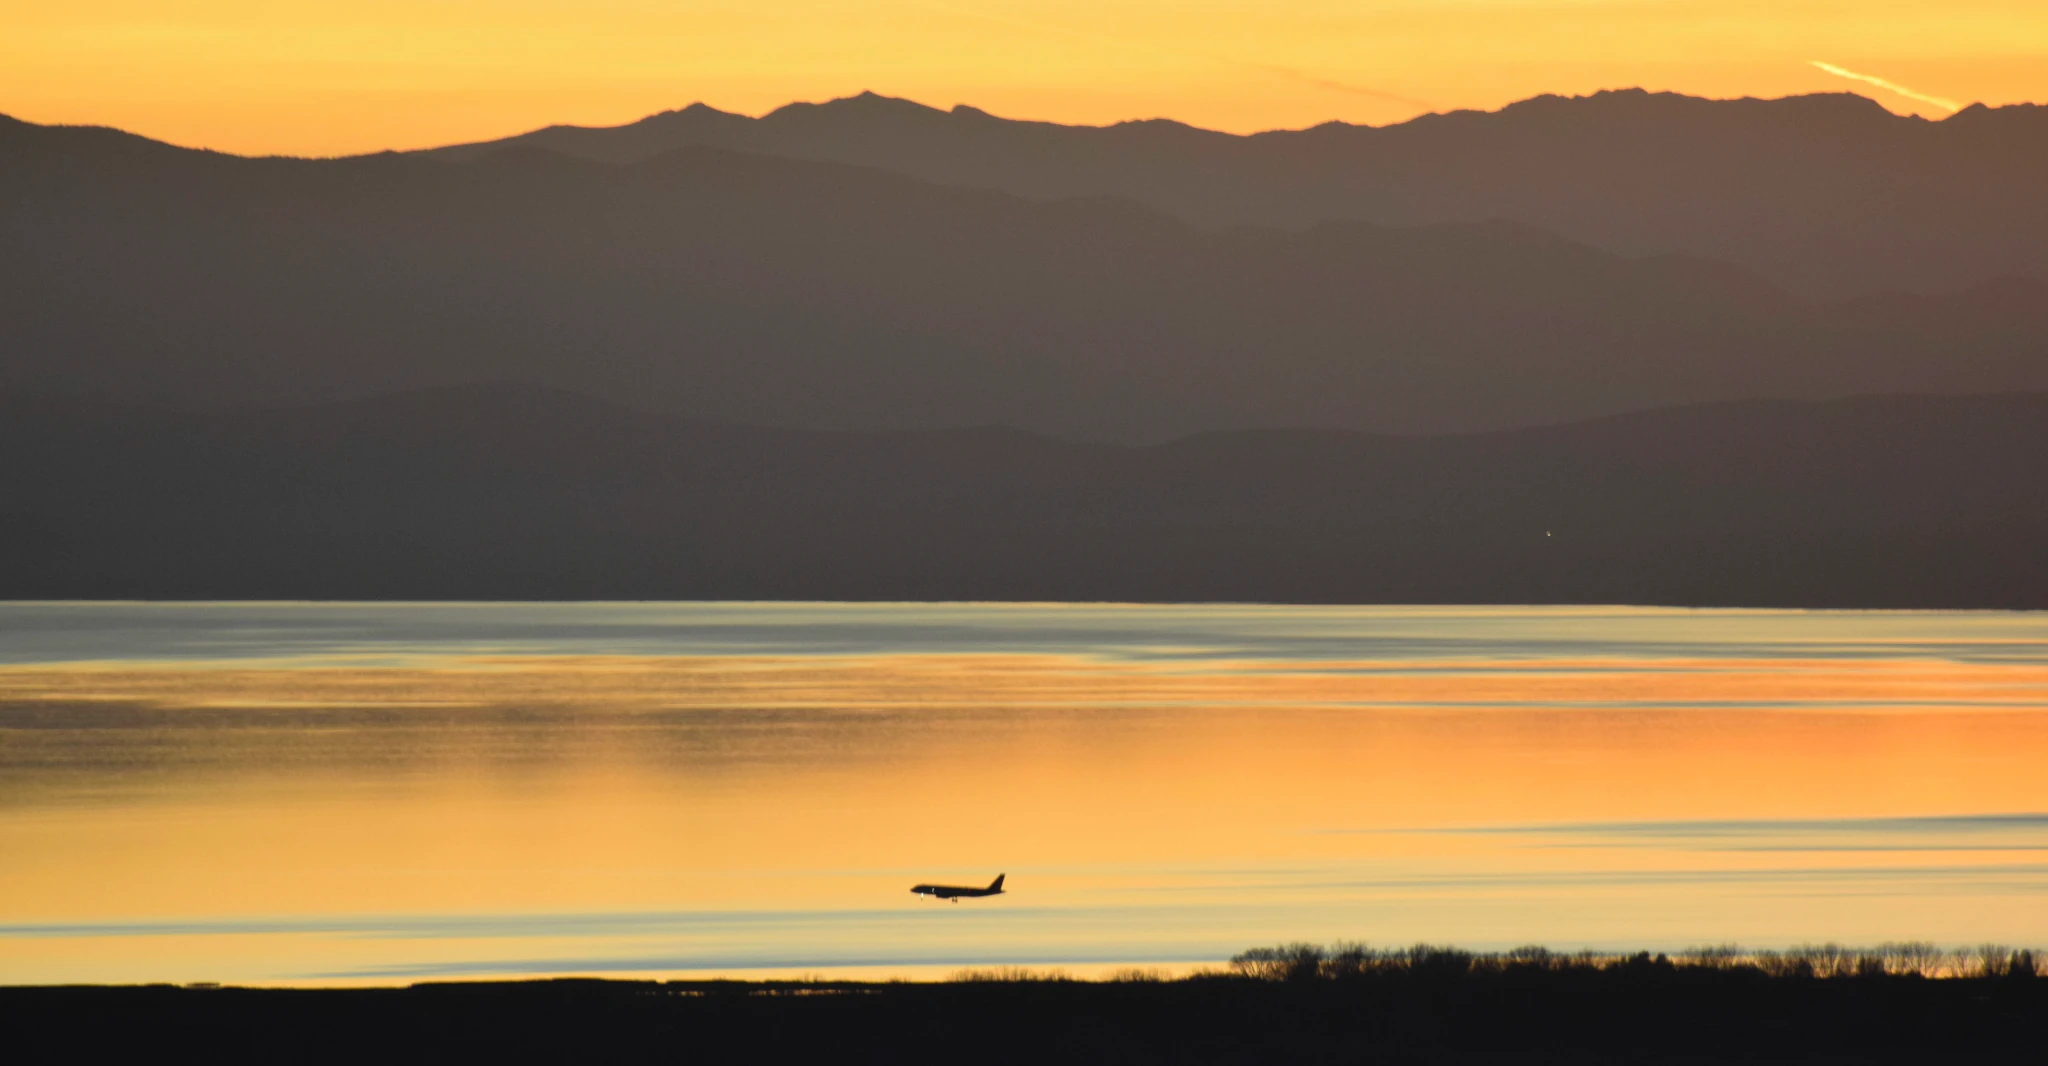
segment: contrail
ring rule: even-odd
[[[1145,46],[1154,52],[1186,58],[1194,58],[1298,81],[1327,90],[1376,99],[1435,111],[1437,106],[1429,102],[1368,87],[1321,77],[1294,68],[1242,60],[1209,52],[1174,48],[1148,42]],[[910,0],[909,6],[953,16],[981,20],[1016,30],[1091,44],[1102,44],[1101,38],[1048,24],[1024,22],[984,11],[925,0]]]
[[[1324,89],[1387,101],[1434,111],[1437,107],[1430,102],[1317,76],[1294,68],[1236,60],[1218,56],[1208,56],[1213,60],[1297,80]]]
[[[1879,77],[1858,73],[1820,60],[1811,60],[1811,65],[1832,75],[1873,85],[1898,95],[1940,107],[1952,112],[1959,110],[1962,105],[1952,100],[1919,92]]]

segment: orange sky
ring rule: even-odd
[[[1856,88],[1898,110],[1939,116],[1942,107],[1831,75],[1810,64],[1817,59],[1940,99],[1997,103],[2048,99],[2048,4],[2037,0],[787,0],[152,0],[0,0],[0,111],[33,121],[109,124],[180,143],[251,153],[333,154],[486,138],[554,122],[611,124],[696,101],[747,113],[869,89],[944,106],[964,101],[1007,116],[1094,123],[1161,115],[1229,131],[1300,126],[1331,119],[1379,124],[1454,106],[1491,108],[1529,95],[1637,85],[1710,96],[1773,95]]]

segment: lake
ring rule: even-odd
[[[339,984],[562,974],[618,976],[819,974],[933,976],[981,966],[1189,968],[1282,940],[1665,949],[1733,942],[1764,948],[1808,941],[2048,944],[2048,616],[2005,613],[1697,611],[1621,608],[819,604],[142,604],[0,603],[0,982],[144,981]],[[914,882],[985,883],[1001,872],[1008,895],[949,904],[911,896]]]

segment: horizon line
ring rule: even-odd
[[[1513,100],[1494,108],[1469,107],[1434,110],[1378,125],[1333,119],[1298,127],[1277,127],[1241,133],[1207,127],[1163,115],[1128,118],[1101,124],[1059,122],[1046,119],[999,115],[963,101],[944,108],[908,97],[890,95],[866,89],[821,100],[792,100],[757,114],[723,109],[700,99],[679,107],[652,110],[632,119],[604,126],[559,121],[522,128],[513,132],[476,139],[403,148],[388,147],[366,151],[329,154],[246,153],[163,139],[133,128],[93,122],[38,122],[1,110],[0,118],[39,127],[111,130],[174,147],[251,159],[289,159],[322,160],[358,158],[384,154],[416,154],[508,140],[549,130],[574,129],[597,131],[625,129],[653,119],[700,109],[757,123],[795,108],[822,108],[868,99],[910,106],[936,115],[955,116],[967,111],[1004,123],[1047,126],[1076,130],[1104,130],[1163,123],[1205,134],[1241,140],[1285,134],[1299,134],[1334,126],[1357,130],[1386,130],[1455,115],[1496,115],[1540,101],[1581,102],[1608,96],[1635,95],[1676,98],[1707,103],[1776,103],[1822,97],[1845,97],[1861,100],[1900,120],[1939,123],[1976,109],[1995,110],[2014,107],[2048,107],[2033,101],[1994,105],[1972,100],[1938,120],[1893,110],[1873,96],[1851,90],[1793,93],[1777,96],[1707,96],[1673,90],[1652,90],[1639,85],[1601,88],[1585,94],[1543,92]]]

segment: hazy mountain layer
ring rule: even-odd
[[[485,379],[523,379],[695,418],[816,429],[912,429],[1004,425],[1081,439],[1143,441],[1230,427],[1323,427],[1397,431],[1480,430],[1712,399],[2048,389],[2048,286],[2018,282],[1952,296],[1806,303],[1732,268],[1679,258],[1626,260],[1520,225],[1499,223],[1388,229],[1352,222],[1300,230],[1204,230],[1124,202],[1099,199],[1046,203],[845,166],[687,148],[621,167],[520,148],[461,165],[393,155],[331,161],[249,159],[177,149],[111,131],[0,124],[0,387],[43,394],[121,396],[190,405],[302,402]]]
[[[332,406],[187,416],[33,403],[0,409],[0,597],[403,598],[709,598],[1585,602],[1892,607],[2048,608],[2048,395],[1723,404],[1658,411],[1560,427],[1470,436],[1404,438],[1321,432],[1234,432],[1139,448],[1078,445],[1007,431],[835,435],[713,426],[626,410],[547,390],[501,385],[435,390]]]
[[[1537,97],[1491,113],[1460,111],[1378,128],[1337,124],[1239,137],[1158,120],[1090,128],[1005,120],[963,105],[948,112],[869,94],[822,104],[792,104],[757,120],[696,105],[616,128],[550,127],[503,141],[434,150],[436,157],[462,160],[514,142],[610,162],[634,162],[685,145],[875,166],[926,179],[1048,198],[1109,194],[1131,198],[1197,223],[1295,226],[1342,218],[1392,225],[1508,219],[1533,224],[1623,255],[1681,253],[1731,262],[1802,293],[1841,296],[1887,288],[1942,293],[2015,275],[2048,280],[2048,202],[2039,191],[2048,167],[2048,106],[1971,107],[1939,123],[1895,115],[1851,93],[1719,101],[1630,90],[1579,98]]]

